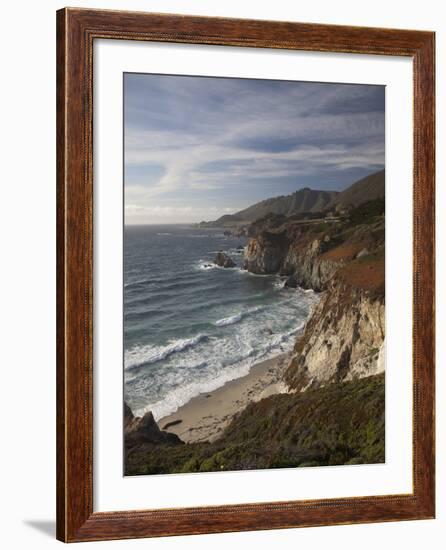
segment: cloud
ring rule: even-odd
[[[182,223],[187,222],[194,223],[206,219],[210,217],[217,218],[225,214],[234,212],[234,207],[230,207],[220,208],[215,206],[211,207],[200,207],[186,206],[182,207],[168,206],[163,206],[155,204],[151,206],[145,206],[137,204],[126,204],[125,209],[125,213],[126,223],[147,223],[158,224],[170,223],[177,223],[180,219]]]
[[[357,174],[364,175],[384,166],[384,87],[234,79],[126,74],[125,80],[125,204],[144,207],[128,210],[130,216],[154,215],[165,207],[166,219],[176,216],[189,220],[191,211],[198,217],[205,211],[210,212],[218,197],[220,211],[236,210],[263,198],[298,188],[310,182],[312,187],[326,188],[330,185],[348,185]]]

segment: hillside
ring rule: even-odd
[[[288,217],[296,216],[305,217],[314,217],[316,213],[324,214],[331,209],[341,210],[354,208],[361,204],[378,199],[384,198],[385,190],[385,169],[356,181],[342,192],[315,190],[304,188],[289,195],[273,197],[257,203],[231,215],[227,214],[214,221],[204,221],[198,224],[202,227],[238,227],[249,224],[271,214]]]
[[[385,170],[380,171],[372,174],[354,183],[335,197],[329,207],[334,206],[338,209],[355,207],[366,202],[383,198],[385,194]]]
[[[212,222],[201,222],[200,226],[217,227],[236,225],[240,223],[249,223],[265,216],[270,213],[288,216],[305,213],[312,213],[324,210],[330,204],[332,204],[339,192],[331,191],[313,190],[308,188],[304,188],[289,195],[270,198],[253,205],[232,215],[226,215]]]
[[[280,214],[288,216],[305,212],[316,212],[324,209],[334,200],[338,193],[333,191],[328,191],[314,190],[307,188],[303,188],[290,195],[271,198],[267,199],[236,213],[237,218],[247,220],[255,220],[269,213]]]

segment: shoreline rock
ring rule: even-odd
[[[147,412],[143,417],[135,417],[129,406],[124,401],[124,420],[125,442],[127,447],[131,447],[135,445],[146,444],[156,444],[181,445],[185,443],[175,434],[161,430],[154,418],[151,411]]]
[[[214,260],[214,264],[224,268],[232,268],[236,267],[236,265],[234,261],[225,253],[221,251],[219,251],[216,256]]]

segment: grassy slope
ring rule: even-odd
[[[303,393],[274,395],[259,402],[251,404],[235,418],[219,440],[211,444],[206,443],[182,445],[145,445],[126,450],[126,475],[273,468],[384,462],[384,375],[378,375],[356,381],[336,384]]]

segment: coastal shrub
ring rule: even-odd
[[[384,375],[380,374],[354,381],[334,383],[322,388],[310,389],[303,393],[277,394],[251,404],[233,419],[220,438],[212,443],[196,443],[180,445],[149,445],[128,449],[126,455],[126,475],[195,472],[321,466],[347,464],[378,463],[385,461],[384,416],[385,403],[384,396]]]
[[[374,200],[363,203],[350,211],[349,214],[350,224],[369,224],[375,221],[377,216],[382,216],[385,212],[385,200],[383,196]]]

